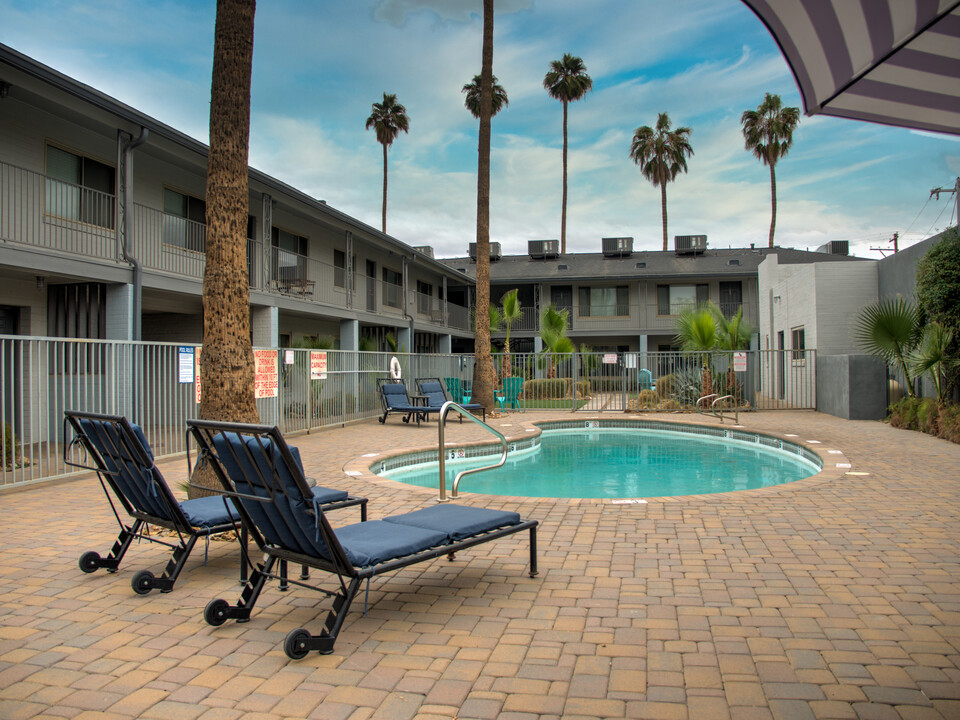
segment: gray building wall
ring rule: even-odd
[[[878,269],[878,294],[880,300],[894,298],[899,295],[906,299],[914,299],[916,287],[916,279],[917,263],[930,249],[940,241],[942,233],[902,250],[880,261]]]

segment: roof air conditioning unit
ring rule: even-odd
[[[427,256],[427,257],[434,258],[434,249],[430,246],[413,246],[413,250],[421,253]]]
[[[553,239],[548,240],[532,240],[528,241],[528,253],[530,258],[541,259],[555,258],[559,256],[559,240]]]
[[[500,242],[489,242],[489,259],[492,261],[500,260],[502,255]],[[474,242],[469,244],[469,256],[475,261],[477,257],[477,243]]]
[[[602,251],[604,256],[609,257],[626,257],[632,254],[633,237],[615,237],[613,238],[602,238]]]
[[[817,252],[829,254],[846,256],[849,255],[849,241],[844,240],[840,241],[831,241],[817,248]]]
[[[707,245],[707,235],[677,235],[675,238],[675,250],[676,254],[697,254],[705,252]]]

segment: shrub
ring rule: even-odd
[[[642,408],[652,408],[656,406],[657,398],[657,394],[654,390],[646,389],[639,392],[638,399],[638,406]]]
[[[670,397],[673,393],[675,383],[675,379],[672,374],[668,374],[659,377],[656,382],[656,393],[661,398],[665,398]]]
[[[952,442],[960,444],[960,405],[955,404],[945,406],[940,409],[940,417],[939,428],[941,437]]]
[[[889,421],[892,427],[919,431],[960,444],[960,405],[955,404],[947,405],[939,405],[933,398],[913,398],[907,397],[889,406]]]

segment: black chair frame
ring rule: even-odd
[[[424,561],[446,555],[453,561],[455,552],[529,529],[530,557],[529,577],[537,576],[536,545],[537,520],[522,520],[517,524],[502,527],[367,566],[357,567],[349,559],[322,509],[316,512],[302,501],[309,496],[307,486],[278,428],[268,426],[193,420],[188,420],[187,424],[200,453],[215,471],[223,487],[222,493],[234,499],[243,524],[264,555],[263,563],[257,565],[235,606],[220,598],[210,601],[203,612],[207,624],[217,627],[230,618],[242,622],[249,621],[253,609],[267,581],[273,579],[284,581],[283,573],[274,570],[277,563],[293,562],[335,575],[337,582],[336,589],[331,590],[290,579],[290,583],[317,591],[334,599],[319,635],[302,628],[291,631],[286,638],[283,649],[291,659],[300,659],[310,651],[331,654],[348,611],[364,580]],[[268,541],[251,513],[263,506],[265,515],[275,523],[280,515],[278,505],[281,501],[291,506],[297,504],[310,519],[312,532],[316,532],[328,551],[329,557],[294,551],[276,541]],[[244,478],[245,486],[228,476],[224,461],[236,468],[240,465],[238,456],[222,458],[223,444],[219,450],[215,438],[232,436],[240,438],[255,438],[255,443],[264,451],[260,459],[269,463],[269,470],[258,469],[255,477]],[[288,520],[281,531],[295,533],[303,531]],[[263,494],[241,493],[234,488],[243,487],[255,488]],[[295,489],[279,479],[287,474],[294,479]],[[250,452],[246,449],[248,467],[258,467]],[[279,453],[265,452],[269,446],[277,448]],[[230,445],[229,452],[236,453],[236,445]]]
[[[390,414],[401,414],[403,423],[409,423],[411,419],[415,419],[419,427],[421,420],[428,420],[431,414],[439,414],[440,407],[419,406],[410,403],[405,384],[402,380],[390,378],[377,378],[378,393],[383,413],[378,419],[382,425]],[[398,407],[391,407],[388,403],[383,388],[387,385],[402,385],[404,389],[405,405]]]

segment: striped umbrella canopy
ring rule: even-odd
[[[960,134],[960,0],[743,0],[769,29],[785,57],[800,88],[806,115],[822,114],[945,133]]]

